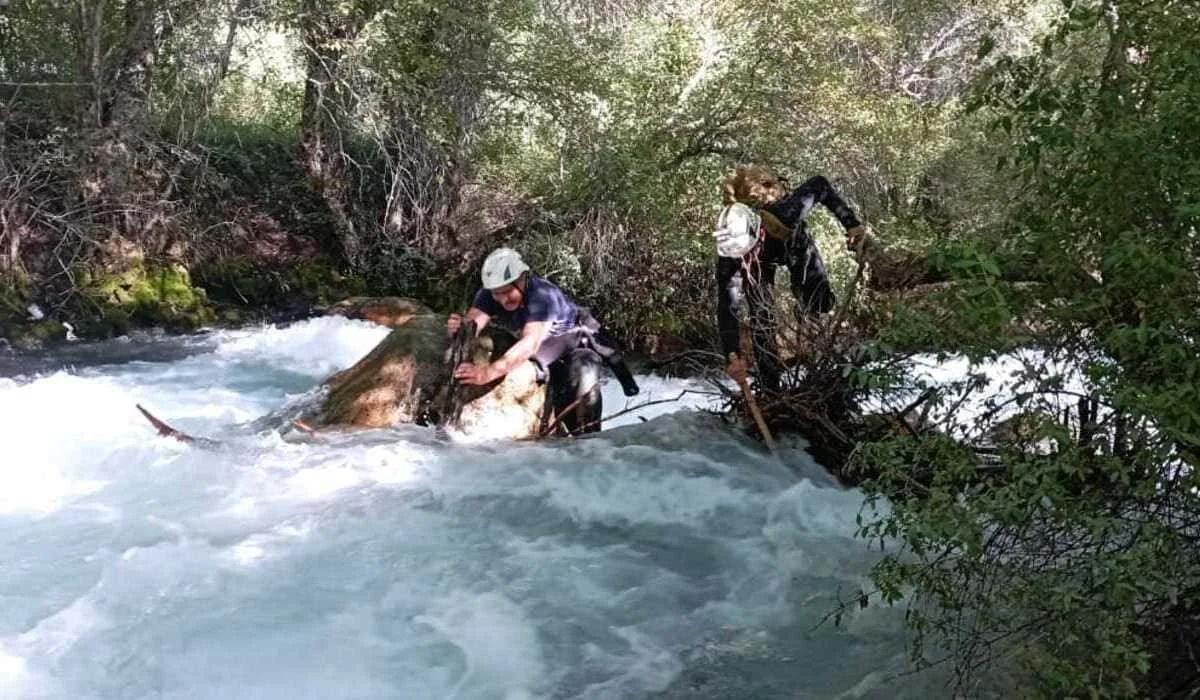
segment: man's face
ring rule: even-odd
[[[522,293],[519,287],[520,279],[516,283],[510,284],[491,290],[491,294],[494,300],[499,304],[507,311],[514,311],[519,308],[522,300]]]

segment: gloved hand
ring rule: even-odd
[[[859,250],[861,246],[866,243],[868,235],[865,227],[861,224],[846,231],[846,245],[848,250],[853,251]]]
[[[729,354],[729,363],[726,369],[727,374],[737,382],[740,386],[744,386],[747,381],[747,372],[744,360],[736,353]]]

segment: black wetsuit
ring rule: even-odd
[[[737,312],[743,301],[747,302],[748,319],[759,372],[759,384],[768,390],[777,388],[781,371],[775,337],[776,325],[770,317],[773,311],[771,297],[777,264],[787,265],[790,275],[792,293],[806,313],[823,313],[832,309],[836,300],[819,250],[808,229],[806,218],[817,203],[826,206],[847,230],[861,224],[858,219],[825,177],[817,176],[808,180],[774,203],[764,208],[793,232],[785,242],[762,234],[760,243],[742,258],[719,257],[717,264],[718,306],[718,324],[722,349],[725,356],[740,350]]]

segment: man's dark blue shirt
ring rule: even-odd
[[[568,332],[576,327],[578,320],[578,309],[575,303],[558,287],[546,279],[531,274],[527,278],[526,286],[520,307],[511,312],[504,309],[491,295],[490,290],[482,289],[477,292],[473,305],[499,325],[519,334],[527,322],[547,322],[551,324],[550,337],[558,336]]]

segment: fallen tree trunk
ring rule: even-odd
[[[392,328],[403,326],[415,316],[432,314],[433,312],[423,305],[413,300],[401,297],[352,297],[320,309],[327,315],[336,315],[348,318],[361,319]]]
[[[398,299],[356,300],[330,308],[330,312],[351,317],[387,318],[395,329],[369,353],[350,368],[334,374],[323,383],[329,389],[318,409],[300,420],[309,427],[351,426],[365,428],[384,428],[406,423],[442,426],[474,438],[519,439],[538,437],[546,404],[545,386],[538,384],[534,365],[527,363],[500,380],[484,386],[464,386],[453,383],[447,355],[451,342],[445,331],[446,318],[414,302]],[[515,336],[503,329],[489,325],[468,347],[465,354],[474,362],[490,361],[502,355],[515,341]]]

